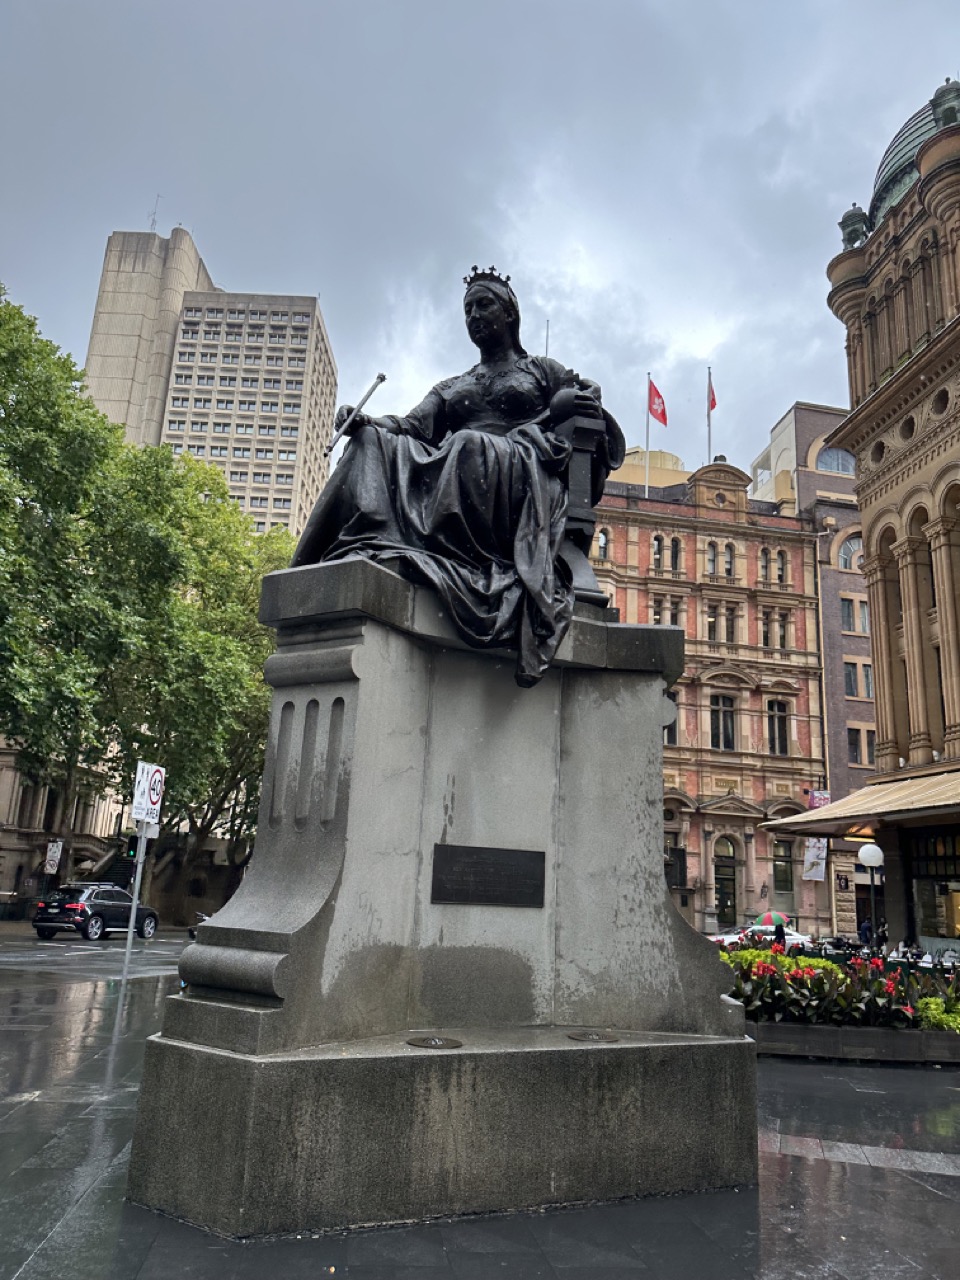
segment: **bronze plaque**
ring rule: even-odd
[[[545,853],[540,851],[439,844],[435,844],[434,851],[431,902],[441,904],[487,905],[542,908],[544,903]]]

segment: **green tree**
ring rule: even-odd
[[[113,479],[124,460],[123,434],[82,395],[81,375],[68,356],[39,336],[36,323],[0,291],[0,729],[18,750],[20,766],[31,780],[51,784],[58,798],[52,826],[69,837],[70,816],[81,784],[91,780],[110,743],[99,713],[98,676],[127,650],[137,619],[118,605],[115,574],[90,555],[91,534]]]
[[[295,543],[284,528],[260,536],[230,497],[220,471],[187,458],[179,466],[179,487],[154,485],[154,494],[164,493],[163,523],[179,540],[181,567],[178,589],[170,596],[168,608],[154,617],[144,642],[109,675],[110,695],[117,710],[118,761],[124,774],[117,782],[128,790],[138,758],[164,764],[167,780],[161,836],[147,865],[145,897],[153,875],[174,862],[185,879],[213,833],[225,839],[229,860],[239,863],[246,858],[256,818],[269,708],[269,692],[261,673],[275,637],[256,620],[263,574],[288,565]]]
[[[38,335],[36,323],[0,294],[0,731],[15,745],[24,774],[55,789],[58,798],[52,828],[65,839],[64,873],[71,871],[72,816],[79,791],[112,789],[129,798],[138,757],[167,766],[164,834],[187,833],[171,847],[186,865],[215,829],[223,829],[236,856],[241,856],[255,819],[269,698],[260,672],[273,638],[256,620],[262,574],[289,562],[293,541],[284,529],[261,537],[231,499],[220,470],[162,448],[140,449],[124,444],[122,429],[108,422],[83,394],[81,375],[70,359]]]

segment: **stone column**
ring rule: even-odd
[[[942,241],[937,251],[941,266],[941,286],[943,306],[943,316],[945,321],[951,319],[956,312],[956,297],[954,267],[954,258],[949,244]]]
[[[924,765],[932,762],[932,748],[924,678],[924,640],[919,591],[917,557],[922,541],[916,537],[906,537],[891,547],[897,559],[903,609],[909,727],[909,764]]]
[[[896,723],[893,705],[894,692],[893,663],[884,578],[884,562],[877,556],[863,563],[863,573],[867,587],[869,604],[874,675],[874,692],[877,734],[876,765],[879,772],[891,772],[898,767],[899,750],[896,738]]]
[[[867,396],[875,388],[877,379],[876,318],[875,314],[867,313],[863,318],[864,376],[865,380],[864,395]]]
[[[904,282],[902,277],[895,285],[892,297],[894,308],[895,349],[893,355],[894,366],[904,354],[908,353],[910,348],[909,331],[907,320],[907,306]]]
[[[957,611],[957,591],[960,585],[954,581],[953,552],[956,542],[958,519],[950,517],[939,517],[924,526],[923,531],[929,542],[936,594],[945,718],[944,753],[947,758],[960,758],[960,628]]]

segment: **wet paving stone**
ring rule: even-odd
[[[28,938],[0,948],[0,1280],[259,1280],[263,1277],[371,1280],[729,1280],[959,1280],[960,1266],[960,1071],[764,1059],[759,1064],[760,1183],[751,1188],[361,1232],[257,1242],[230,1242],[128,1204],[123,1199],[144,1041],[160,1024],[163,998],[176,987],[173,955],[155,973],[156,953],[145,953],[147,972],[129,985],[126,1008],[117,1017],[121,952],[90,957],[74,946],[31,967]],[[692,1105],[690,1123],[709,1123]]]

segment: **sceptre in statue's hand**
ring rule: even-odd
[[[344,436],[348,434],[350,428],[359,416],[363,407],[375,391],[386,379],[386,374],[378,373],[373,383],[359,402],[357,406],[351,409],[347,408],[347,415],[342,423],[337,429],[333,438],[324,451],[324,456],[329,457],[335,447]]]

